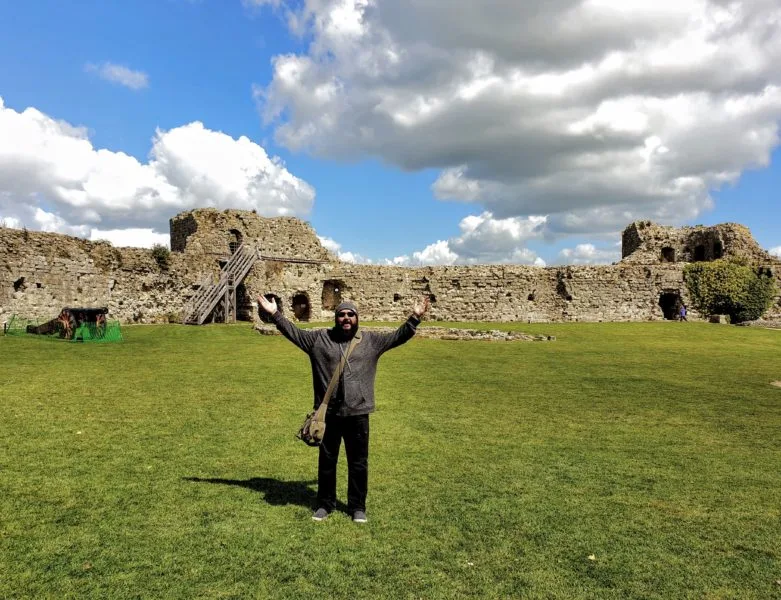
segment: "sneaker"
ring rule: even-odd
[[[358,510],[353,513],[353,522],[358,523],[366,523],[367,521],[367,517],[365,512],[366,511]]]
[[[329,514],[326,508],[319,508],[313,513],[312,518],[315,521],[322,521],[327,518]]]

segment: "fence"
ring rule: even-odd
[[[34,336],[44,339],[85,342],[121,342],[123,338],[119,321],[105,321],[101,323],[85,322],[72,329],[57,319],[46,321],[26,319],[13,315],[8,323],[4,323],[4,334],[10,336]]]

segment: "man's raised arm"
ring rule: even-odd
[[[261,310],[268,314],[276,327],[284,336],[305,352],[309,353],[315,340],[317,334],[313,331],[302,330],[297,327],[282,315],[278,308],[276,301],[273,297],[269,298],[261,295],[258,300]]]
[[[423,316],[428,310],[430,306],[430,300],[428,296],[423,297],[414,305],[412,313],[408,319],[394,332],[385,334],[378,336],[380,353],[383,353],[404,343],[413,337],[420,322]]]

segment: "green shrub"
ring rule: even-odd
[[[693,305],[697,310],[706,315],[723,314],[729,315],[731,322],[735,323],[758,319],[770,306],[775,294],[775,282],[771,277],[758,273],[750,267],[735,261],[722,259],[710,262],[700,262],[687,265],[684,270],[685,279]]]
[[[169,249],[165,246],[160,244],[156,244],[151,248],[152,256],[158,265],[162,269],[167,269],[169,265],[170,253]]]

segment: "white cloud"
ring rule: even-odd
[[[149,83],[149,79],[148,74],[142,71],[134,70],[124,66],[108,62],[104,62],[99,64],[88,63],[85,67],[86,71],[95,73],[104,80],[121,85],[133,90],[139,90],[148,87]]]
[[[461,235],[450,239],[448,243],[450,250],[458,256],[457,262],[471,264],[513,262],[529,264],[538,264],[539,260],[535,254],[524,247],[527,241],[540,238],[544,235],[547,218],[542,216],[497,218],[487,211],[479,215],[472,215],[465,218],[460,223]]]
[[[621,257],[619,250],[612,248],[598,248],[589,242],[583,244],[579,244],[574,248],[566,248],[561,251],[559,255],[562,263],[567,264],[583,265],[600,264],[608,264],[619,261]]]
[[[269,157],[264,149],[244,136],[236,139],[195,122],[166,131],[158,130],[153,137],[150,158],[145,164],[124,153],[94,148],[83,129],[54,119],[33,108],[18,112],[5,106],[0,97],[0,215],[15,219],[32,228],[90,237],[92,229],[98,231],[97,237],[120,236],[115,230],[136,229],[133,239],[144,245],[167,234],[169,217],[181,211],[204,206],[253,210],[264,216],[304,216],[310,211],[315,194],[312,187],[289,172],[278,158]]]
[[[75,236],[84,237],[88,237],[91,227],[83,225],[72,225],[56,214],[44,210],[39,207],[30,207],[29,209],[32,214],[32,222],[34,228],[42,231],[62,233]]]
[[[3,227],[21,229],[23,226],[21,220],[13,217],[0,217],[0,227]]]
[[[447,265],[454,264],[459,258],[457,254],[450,249],[450,245],[448,241],[438,241],[421,250],[413,253],[412,258],[409,264],[420,265]]]
[[[498,219],[546,214],[548,235],[573,233],[613,234],[633,218],[651,218],[667,223],[683,223],[712,208],[711,191],[738,178],[746,168],[767,166],[772,149],[778,145],[781,111],[781,7],[776,0],[726,3],[720,0],[487,0],[481,3],[470,0],[305,0],[294,21],[307,26],[312,39],[307,53],[275,56],[273,81],[255,92],[264,118],[276,124],[276,139],[287,147],[325,157],[352,158],[370,154],[405,169],[441,169],[432,191],[439,199],[479,203]]]
[[[777,247],[770,248],[769,253],[772,255],[781,259],[781,246],[775,246]]]
[[[491,213],[485,212],[480,215],[469,215],[460,222],[461,235],[445,240],[439,240],[410,255],[403,255],[392,258],[379,260],[378,264],[402,266],[511,263],[545,266],[545,262],[532,251],[523,246],[529,239],[539,239],[544,236],[546,219],[542,217],[495,219]],[[341,245],[329,238],[320,238],[324,246],[348,262],[373,262],[360,256],[341,252]]]
[[[115,247],[139,247],[150,248],[155,245],[170,246],[170,238],[169,234],[158,233],[149,228],[134,228],[124,229],[104,230],[93,228],[90,233],[89,239],[93,241],[104,240],[111,242]]]
[[[341,260],[345,262],[352,263],[371,264],[373,261],[356,253],[350,252],[345,252],[341,251],[341,244],[330,238],[321,236],[317,236],[323,246],[328,250],[334,254]]]
[[[335,254],[339,254],[338,253],[341,247],[339,243],[332,239],[327,237],[318,236],[318,238],[323,247]]]

